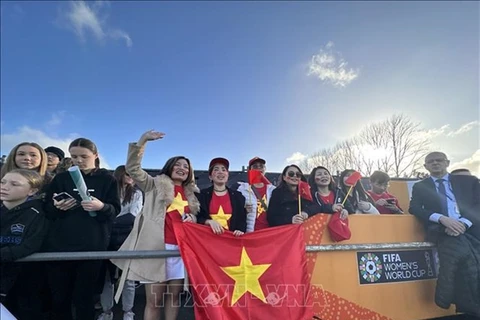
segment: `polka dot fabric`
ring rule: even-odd
[[[329,215],[316,215],[311,218],[307,220],[308,221],[304,224],[305,236],[305,240],[308,245],[316,245],[320,244],[323,234],[326,229],[327,224]],[[316,261],[317,253],[313,252],[314,253],[307,253],[307,264],[308,276],[311,280],[312,273],[314,269]]]
[[[315,315],[322,320],[393,320],[354,303],[344,299],[328,291],[324,290],[321,286],[311,286],[311,300],[313,303],[313,310]],[[304,225],[305,234],[305,238],[307,245],[320,245],[322,237],[327,225],[329,216],[327,215],[316,215],[308,220]],[[314,268],[316,263],[317,253],[307,253],[307,263],[308,275],[311,279]]]
[[[322,320],[394,320],[387,317],[348,301],[330,292],[321,289],[321,288],[315,287],[322,293],[316,293],[320,300],[318,303],[314,299],[314,314]],[[315,290],[311,292],[315,297]]]

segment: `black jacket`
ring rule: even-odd
[[[52,223],[47,241],[46,251],[99,251],[106,250],[108,246],[113,220],[119,212],[121,207],[117,189],[117,183],[115,178],[106,169],[97,169],[87,174],[82,174],[90,195],[96,197],[105,204],[104,208],[97,212],[96,216],[92,217],[80,206],[66,211],[58,210],[53,204],[53,193],[67,192],[81,203],[81,196],[75,191],[76,187],[68,171],[56,175],[50,184],[47,191],[45,209],[47,217]]]
[[[279,187],[273,190],[272,193],[267,211],[267,220],[270,227],[291,224],[293,216],[299,214],[298,201],[298,193],[294,194],[285,186]],[[320,205],[316,204],[303,198],[301,200],[301,210],[309,215],[309,217],[321,212],[323,210]]]
[[[232,215],[230,219],[229,228],[230,231],[238,230],[246,233],[246,217],[245,198],[240,192],[227,187],[228,195],[229,193],[232,209]],[[213,192],[213,186],[201,190],[199,194],[196,194],[198,199],[200,203],[200,211],[197,217],[197,223],[204,224],[207,219],[212,219],[209,213],[210,203],[212,198]]]
[[[135,215],[130,212],[125,213],[120,216],[118,216],[114,219],[112,229],[109,250],[117,251],[121,246],[131,232],[132,228],[133,228],[136,217],[141,211],[139,212],[135,212]],[[144,200],[143,193],[140,189],[135,189],[132,195],[131,202],[126,204],[127,207],[131,207],[132,201],[138,201],[134,199],[141,195],[142,205]],[[122,203],[122,211],[125,208]]]
[[[462,176],[450,175],[449,180],[451,184],[452,191],[455,197],[461,216],[471,221],[474,226],[467,231],[480,239],[480,184],[478,178],[471,176]],[[441,199],[437,192],[434,180],[430,177],[414,184],[412,191],[412,195],[409,208],[409,212],[417,217],[424,223],[429,239],[433,241],[435,237],[435,233],[428,230],[434,228],[439,224],[429,221],[429,219],[432,213],[442,213]]]
[[[9,210],[2,204],[0,210],[0,255],[1,277],[0,292],[6,294],[13,285],[17,276],[20,272],[22,267],[22,263],[12,263],[12,261],[25,257],[40,250],[41,247],[47,233],[48,224],[44,214],[42,201],[38,200],[31,200]]]

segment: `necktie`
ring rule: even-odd
[[[438,192],[440,197],[442,209],[442,212],[443,214],[448,216],[448,203],[445,185],[444,182],[446,180],[442,179],[437,179],[436,181],[438,185]]]

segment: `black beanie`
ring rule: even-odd
[[[44,149],[47,153],[49,152],[54,154],[57,155],[60,160],[61,160],[65,157],[65,153],[59,148],[52,146],[51,146]]]

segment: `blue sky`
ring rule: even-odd
[[[252,157],[258,155],[266,157],[269,170],[278,172],[287,164],[353,135],[367,124],[401,112],[420,122],[433,139],[433,147],[447,152],[454,162],[476,167],[480,166],[479,110],[479,2],[127,2],[1,2],[1,153],[6,154],[17,143],[28,139],[65,148],[73,137],[84,136],[96,142],[104,161],[112,168],[125,162],[128,141],[137,141],[143,131],[154,128],[167,134],[164,140],[149,144],[143,167],[158,168],[171,156],[181,154],[191,157],[195,169],[206,169],[211,158],[221,156],[230,158],[232,170],[238,170]],[[321,65],[324,79],[308,74],[312,56],[335,57],[337,65]]]

